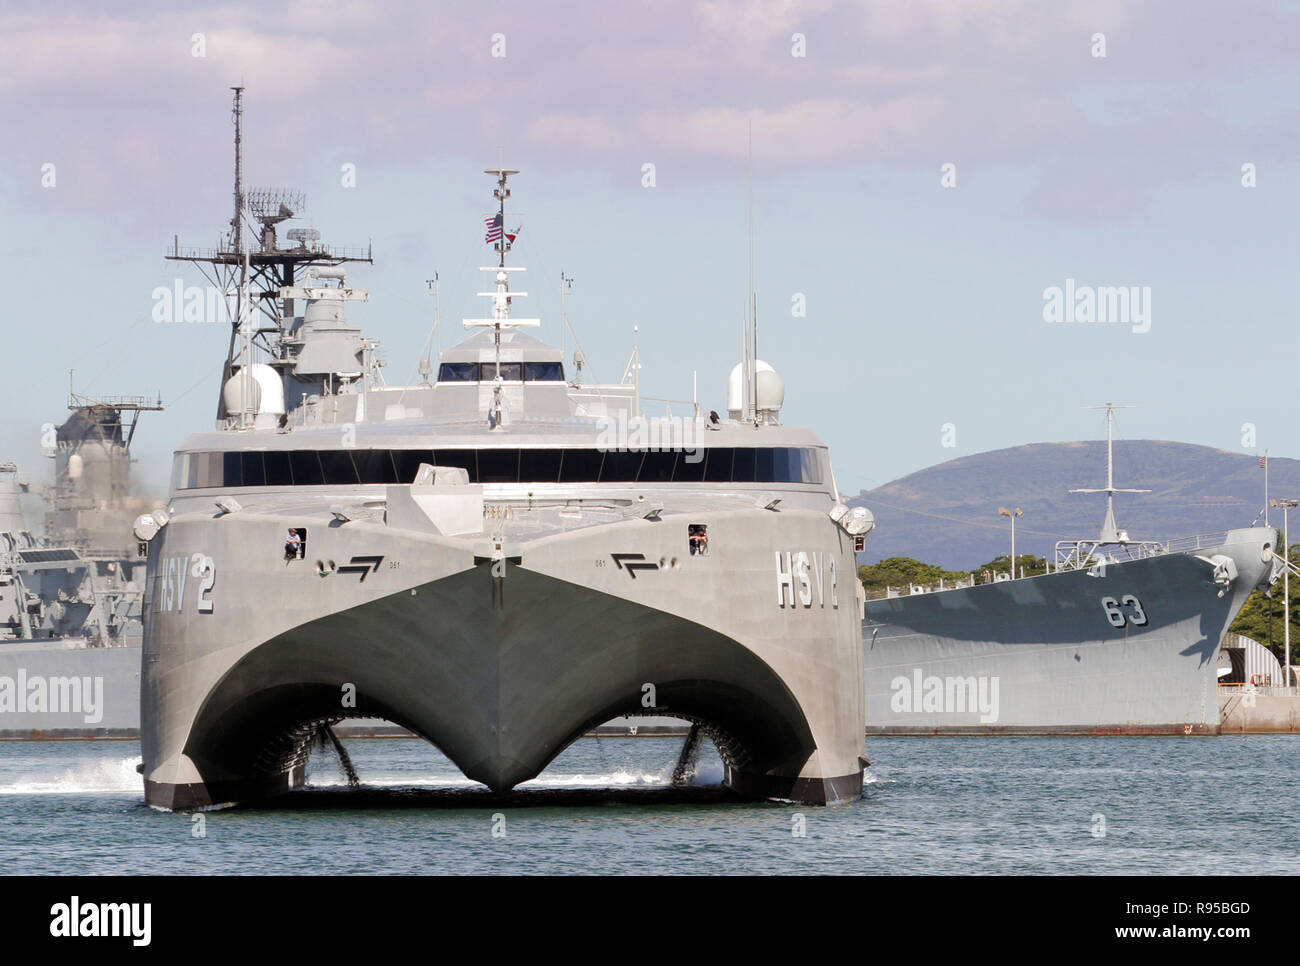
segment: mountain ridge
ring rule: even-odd
[[[1106,445],[1105,440],[1032,443],[957,457],[861,492],[847,502],[868,507],[878,521],[858,562],[871,563],[894,556],[911,557],[949,569],[972,568],[1010,550],[1010,522],[997,513],[999,506],[1025,510],[1016,525],[1016,552],[1051,557],[1056,541],[1096,537],[1105,514],[1105,494],[1069,493],[1070,489],[1105,487]],[[1117,522],[1135,540],[1165,539],[1250,526],[1264,505],[1264,474],[1257,455],[1168,440],[1118,440],[1113,443],[1116,487],[1150,489],[1151,493],[1118,493],[1115,498]],[[1270,497],[1300,498],[1300,460],[1270,456]],[[1279,512],[1269,522],[1281,527]]]

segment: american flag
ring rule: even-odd
[[[1259,457],[1259,466],[1262,468],[1266,468],[1266,457]]]
[[[500,241],[502,236],[503,217],[499,213],[484,220],[487,227],[485,239],[485,243],[491,243]]]

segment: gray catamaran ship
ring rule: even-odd
[[[1218,734],[1220,726],[1216,671],[1220,640],[1254,589],[1277,582],[1283,562],[1273,551],[1274,529],[1250,528],[1168,542],[1133,541],[1116,524],[1113,502],[1115,488],[1111,444],[1112,407],[1107,406],[1107,482],[1105,488],[1075,491],[1107,494],[1106,517],[1097,539],[1058,542],[1051,574],[907,594],[866,602],[864,622],[868,734]]]
[[[578,385],[566,379],[562,354],[520,330],[540,323],[514,317],[510,236],[497,232],[498,265],[488,266],[490,316],[464,321],[476,334],[442,353],[433,384],[385,387],[372,341],[344,318],[345,305],[368,297],[348,284],[346,259],[306,241],[281,250],[271,225],[254,253],[232,237],[227,250],[202,257],[240,270],[243,294],[215,431],[190,436],[177,451],[169,507],[137,521],[149,560],[142,694],[142,752],[146,800],[163,808],[205,807],[271,796],[299,785],[312,736],[346,717],[377,717],[400,724],[437,745],[468,776],[501,793],[536,775],[566,746],[598,723],[626,714],[683,717],[717,744],[730,787],[745,795],[817,803],[839,803],[860,794],[864,758],[860,586],[854,572],[854,539],[870,528],[870,514],[840,502],[825,444],[813,432],[780,425],[781,381],[754,357],[752,319],[729,397],[729,415],[650,419],[640,409],[639,385]],[[500,228],[514,170],[492,169]],[[250,321],[255,302],[272,324]],[[253,342],[269,335],[259,359]]]

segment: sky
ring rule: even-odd
[[[231,85],[245,86],[245,184],[304,190],[308,205],[288,227],[317,227],[328,244],[374,247],[375,266],[358,265],[348,280],[371,293],[348,317],[382,342],[390,385],[410,381],[434,318],[426,280],[439,274],[443,346],[463,336],[457,320],[483,314],[483,218],[494,210],[486,167],[518,168],[507,227],[523,226],[511,260],[528,268],[524,314],[543,318],[542,337],[558,344],[560,272],[576,279],[566,307],[596,379],[614,381],[639,343],[644,394],[689,400],[694,372],[705,408],[724,408],[727,371],[738,361],[748,279],[748,145],[751,132],[759,355],[785,379],[784,422],[812,427],[829,443],[840,490],[853,494],[947,459],[1032,442],[1103,438],[1104,418],[1085,406],[1119,402],[1118,435],[1300,457],[1300,432],[1291,418],[1300,156],[1300,3],[977,1],[478,2],[300,3],[7,3],[0,12],[0,246],[6,277],[0,454],[40,481],[52,471],[41,455],[41,426],[65,417],[70,373],[78,393],[161,395],[166,410],[143,415],[134,448],[139,483],[161,493],[172,451],[188,433],[211,428],[228,331],[222,322],[155,321],[155,289],[204,284],[197,272],[162,258],[171,244],[213,246],[232,216]]]

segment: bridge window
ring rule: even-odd
[[[322,485],[325,481],[318,454],[314,451],[292,451],[289,453],[291,470],[295,485]]]
[[[399,482],[389,450],[354,449],[351,453],[360,480],[369,483],[384,483],[389,484]]]
[[[524,381],[547,381],[564,382],[563,364],[559,362],[524,362]]]
[[[560,482],[584,482],[598,479],[601,467],[605,456],[603,452],[592,449],[566,449],[563,454],[563,460],[561,466]]]
[[[563,451],[555,449],[521,449],[520,454],[519,481],[524,482],[555,482],[559,479]]]
[[[549,382],[564,382],[563,364],[559,361],[549,362],[500,362],[500,377],[506,381]],[[443,363],[439,365],[438,381],[450,383],[463,382],[493,382],[497,373],[497,362],[483,362]]]
[[[657,452],[651,451],[645,454],[638,476],[638,481],[652,483],[672,481],[674,469],[680,454],[672,451]]]
[[[824,478],[820,454],[813,448],[717,447],[688,452],[607,452],[588,447],[559,448],[499,448],[395,449],[350,449],[195,453],[178,455],[173,477],[178,490],[213,487],[411,484],[421,463],[465,469],[469,483],[658,483],[675,482],[820,484]]]
[[[478,451],[478,481],[482,483],[513,483],[519,481],[519,449],[483,449]]]
[[[478,363],[442,363],[439,368],[438,382],[474,382],[478,380]]]
[[[284,486],[293,484],[293,478],[290,465],[290,453],[281,451],[267,451],[264,455],[264,460],[267,486]]]
[[[330,484],[347,485],[359,483],[359,479],[349,450],[321,450],[319,455],[325,481]]]
[[[503,362],[499,364],[492,362],[485,362],[480,364],[481,371],[480,375],[481,381],[489,382],[494,380],[498,373],[503,381],[520,381],[522,377],[522,363],[516,362]]]

